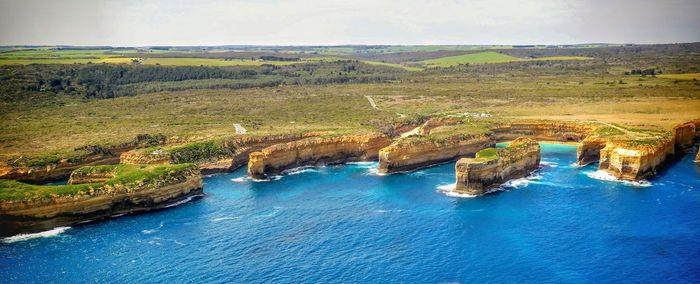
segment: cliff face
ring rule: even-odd
[[[673,137],[665,137],[652,144],[646,145],[629,145],[629,143],[613,142],[608,143],[600,152],[599,169],[604,170],[617,178],[631,180],[639,180],[650,176],[654,176],[668,158],[674,154],[674,141]]]
[[[366,161],[376,159],[379,150],[392,142],[387,136],[379,134],[365,134],[363,135],[351,135],[331,137],[315,137],[271,146],[250,154],[248,165],[248,172],[250,177],[258,179],[264,179],[272,175],[278,174],[287,169],[308,165],[318,165],[358,161]]]
[[[699,150],[695,158],[695,162],[698,163],[700,163],[700,150]]]
[[[68,226],[88,221],[97,220],[123,214],[159,209],[193,196],[202,194],[202,176],[198,169],[192,167],[165,173],[149,180],[130,183],[92,183],[102,181],[104,177],[93,175],[83,175],[75,178],[74,183],[89,182],[86,186],[89,190],[72,195],[60,196],[53,194],[49,197],[29,198],[18,200],[6,200],[0,202],[0,237],[33,232],[43,231],[60,226]]]
[[[561,122],[544,121],[540,122],[519,122],[500,125],[490,129],[494,134],[494,140],[501,141],[511,140],[520,137],[529,137],[538,140],[561,141],[572,141],[577,142],[582,140],[590,134],[596,127],[585,123],[569,122]]]
[[[232,171],[244,165],[248,162],[249,154],[275,144],[294,141],[308,137],[312,137],[324,134],[320,132],[312,132],[303,134],[289,134],[258,136],[241,136],[216,142],[202,142],[207,146],[197,147],[175,146],[168,148],[160,149],[153,151],[135,150],[124,153],[120,156],[120,162],[124,164],[168,164],[182,162],[177,159],[185,159],[189,162],[197,163],[203,174],[207,174]]]
[[[115,164],[119,162],[118,154],[131,148],[132,147],[126,147],[122,148],[114,148],[108,153],[101,153],[89,155],[75,161],[63,159],[57,163],[40,166],[15,166],[4,164],[0,164],[0,179],[8,179],[24,181],[36,183],[48,182],[63,179],[68,177],[72,171],[82,166]]]
[[[142,134],[136,136],[132,141],[115,146],[105,147],[97,145],[91,145],[82,147],[75,149],[76,152],[87,151],[87,153],[81,154],[73,157],[61,159],[55,162],[43,163],[37,165],[9,162],[10,163],[0,162],[0,179],[8,179],[36,183],[40,183],[61,180],[69,177],[72,171],[82,166],[119,164],[119,155],[137,147],[143,147],[163,144],[168,143],[168,139],[162,134],[153,135],[147,134]]]
[[[675,137],[675,144],[679,153],[680,152],[691,148],[696,134],[696,122],[692,121],[678,125],[673,128],[673,132]]]
[[[528,175],[539,167],[540,159],[540,147],[536,140],[528,138],[518,138],[509,144],[507,148],[499,149],[489,148],[478,152],[475,158],[464,158],[459,160],[455,166],[456,176],[456,184],[455,191],[472,195],[481,195],[487,193],[489,189],[496,187],[509,180],[524,177]]]
[[[392,173],[412,170],[418,168],[451,161],[457,158],[475,154],[478,150],[495,145],[488,135],[477,135],[473,136],[455,135],[443,141],[431,141],[427,139],[414,138],[410,139],[400,140],[389,146],[379,151],[379,162],[378,173]]]
[[[587,137],[577,145],[577,165],[585,165],[596,162],[600,161],[600,151],[605,148],[609,140],[604,138],[594,136]]]

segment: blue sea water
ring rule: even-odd
[[[594,179],[595,166],[574,168],[575,147],[546,144],[543,148],[543,168],[528,180],[520,180],[504,190],[478,198],[455,198],[438,191],[454,182],[453,163],[405,174],[382,176],[373,174],[374,163],[299,169],[275,181],[255,182],[246,179],[244,170],[205,178],[205,197],[167,210],[128,216],[53,232],[53,236],[0,244],[0,283],[108,282],[127,283],[235,282],[296,283],[336,282],[382,283],[489,282],[664,282],[700,282],[700,169],[688,154],[649,184],[632,184]]]

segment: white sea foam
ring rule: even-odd
[[[554,168],[558,167],[558,163],[554,162],[545,161],[541,161],[540,164],[546,167],[549,167]]]
[[[275,175],[273,176],[269,176],[268,178],[264,179],[260,179],[250,178],[251,181],[256,182],[264,182],[275,181],[280,179],[284,176],[279,175]]]
[[[515,179],[510,180],[506,182],[499,187],[494,190],[495,191],[501,190],[507,188],[520,188],[525,187],[531,183],[535,181],[541,180],[543,177],[536,173],[534,173],[526,177]]]
[[[162,228],[164,223],[162,222],[160,222],[159,226],[157,228],[151,229],[142,230],[141,232],[144,234],[152,234],[156,232],[161,228]]]
[[[231,179],[231,181],[239,183],[245,183],[249,181],[250,180],[251,180],[250,178],[246,176],[241,176],[243,177],[239,177],[237,178]]]
[[[619,182],[626,185],[637,187],[647,187],[652,186],[651,182],[645,180],[635,181],[631,181],[619,179],[605,171],[601,170],[595,171],[588,171],[584,172],[588,177],[599,180],[611,182]]]
[[[576,162],[574,162],[568,165],[571,167],[576,168],[581,168],[586,166],[586,164],[580,164]]]
[[[200,195],[196,195],[190,196],[184,199],[173,203],[165,206],[162,208],[168,208],[184,204],[192,200],[192,199],[204,196],[204,194],[198,194]]]
[[[455,191],[456,183],[453,183],[449,184],[442,184],[437,186],[437,191],[451,197],[464,198],[472,198],[477,196],[473,195],[464,193],[460,193]]]
[[[232,216],[227,216],[225,217],[221,217],[212,219],[213,222],[218,222],[228,220],[234,220],[239,219],[241,218],[237,216],[231,217]]]
[[[398,212],[402,212],[405,210],[401,209],[393,209],[389,210],[383,209],[379,209],[374,211],[377,213],[381,213]]]
[[[39,238],[44,238],[53,237],[58,235],[62,233],[71,228],[72,227],[58,227],[47,231],[36,233],[25,234],[21,234],[9,237],[2,239],[2,242],[6,243],[10,243],[27,240]]]
[[[367,170],[364,175],[377,176],[384,176],[388,174],[383,173],[379,173],[378,171],[378,167],[374,166],[367,168]]]
[[[313,166],[302,166],[304,167],[299,167],[286,170],[285,170],[281,173],[284,175],[295,175],[303,173],[312,172],[319,172],[318,168]]]
[[[378,162],[374,162],[371,161],[367,162],[349,162],[345,164],[351,165],[362,168],[369,168],[376,167],[378,164]]]

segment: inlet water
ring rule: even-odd
[[[103,222],[50,231],[37,238],[15,238],[0,245],[0,283],[107,282],[150,283],[211,282],[360,282],[364,283],[509,282],[700,282],[700,170],[687,155],[650,183],[632,184],[601,180],[594,167],[574,168],[575,146],[543,145],[543,168],[529,179],[513,183],[502,191],[478,198],[457,198],[448,196],[438,190],[454,183],[453,163],[405,174],[385,176],[373,175],[374,163],[299,169],[275,181],[253,182],[245,178],[245,170],[205,178],[205,197],[167,210],[118,218]]]

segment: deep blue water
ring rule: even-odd
[[[205,197],[167,210],[118,218],[103,222],[71,228],[56,236],[0,244],[0,283],[45,282],[127,282],[131,283],[232,282],[359,282],[363,283],[506,282],[700,282],[700,167],[693,164],[690,155],[675,163],[649,186],[643,187],[591,178],[594,167],[574,168],[575,147],[546,144],[543,148],[544,167],[527,183],[479,198],[455,198],[438,191],[436,187],[454,182],[453,163],[402,175],[378,176],[371,174],[371,163],[309,169],[269,182],[252,182],[245,179],[245,171],[205,178]]]

